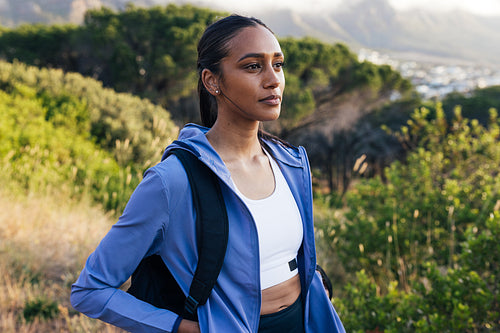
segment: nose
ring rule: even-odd
[[[284,76],[282,70],[277,71],[271,63],[266,69],[266,73],[264,79],[264,88],[269,88],[273,89],[279,87],[282,82],[283,80],[284,82]]]

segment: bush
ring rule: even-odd
[[[342,316],[349,331],[426,332],[475,332],[490,329],[500,330],[499,249],[500,176],[498,166],[500,162],[500,124],[495,110],[490,110],[490,121],[486,127],[477,121],[463,118],[458,107],[453,121],[447,121],[441,108],[438,104],[434,116],[426,109],[416,110],[408,124],[396,134],[402,142],[416,147],[403,162],[395,162],[385,170],[385,178],[363,179],[346,195],[346,207],[318,227],[347,273],[345,279],[352,282],[338,295]]]
[[[12,64],[0,60],[0,89],[8,92],[9,87],[22,86],[33,89],[33,93],[41,100],[42,106],[46,108],[46,118],[56,124],[64,125],[60,122],[71,118],[74,124],[67,124],[81,133],[90,136],[101,147],[111,153],[121,166],[133,165],[143,169],[153,164],[159,160],[165,146],[177,136],[178,129],[171,120],[168,111],[146,100],[127,94],[117,93],[108,88],[103,88],[102,83],[75,73],[64,73],[60,70],[48,69],[39,69],[16,62]]]
[[[55,191],[74,196],[87,195],[107,209],[121,212],[131,193],[140,180],[145,169],[159,161],[164,148],[176,133],[177,129],[170,120],[166,111],[146,101],[124,94],[117,94],[108,89],[103,89],[95,80],[82,78],[79,74],[65,74],[56,70],[40,70],[17,63],[11,64],[0,62],[0,169],[4,187],[14,191],[49,193]]]
[[[433,263],[426,264],[421,276],[412,282],[408,291],[398,291],[396,282],[391,282],[386,293],[381,293],[378,285],[363,271],[357,272],[355,280],[344,288],[344,295],[336,301],[337,308],[348,331],[361,332],[471,332],[500,330],[500,313],[499,260],[500,214],[497,210],[487,221],[487,229],[480,233],[474,228],[467,230],[467,241],[463,244],[464,250],[458,257],[456,269],[444,269]]]
[[[35,318],[39,318],[43,320],[49,320],[55,318],[59,314],[58,303],[42,297],[37,298],[26,302],[23,312],[24,319],[28,322],[32,322]]]

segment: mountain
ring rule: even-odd
[[[389,53],[410,53],[414,56],[437,57],[452,60],[462,60],[498,66],[500,59],[500,17],[484,17],[461,11],[456,11],[441,13],[420,9],[401,11],[396,11],[387,0],[362,0],[353,2],[348,5],[340,6],[333,12],[311,13],[297,13],[284,11],[277,13],[257,15],[270,25],[276,34],[280,36],[298,36],[309,35],[328,42],[343,42],[355,48],[369,48],[383,51]]]
[[[116,10],[124,8],[127,3],[133,3],[138,6],[150,6],[155,4],[154,0],[55,0],[0,0],[0,25],[10,27],[16,26],[25,23],[45,23],[49,24],[58,23],[81,23],[85,12],[89,9],[105,6]]]
[[[282,37],[289,36],[298,37],[311,36],[326,42],[344,42],[354,49],[367,48],[378,50],[399,57],[419,58],[426,57],[439,58],[443,61],[466,61],[497,66],[500,62],[500,17],[484,17],[461,11],[445,12],[436,12],[420,9],[401,11],[395,10],[387,0],[347,0],[334,10],[313,12],[298,12],[290,10],[249,11],[249,14],[260,18],[269,25],[276,34]],[[188,0],[10,0],[0,0],[0,25],[10,27],[25,23],[39,22],[46,23],[61,23],[66,22],[81,23],[86,9],[104,6],[115,9],[123,9],[129,1],[138,6],[164,5],[168,3],[185,4]],[[196,5],[215,8],[212,2],[205,0],[188,1]],[[225,7],[218,5],[217,10]]]

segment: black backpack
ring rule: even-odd
[[[127,292],[142,300],[160,308],[171,310],[186,319],[197,321],[197,307],[206,303],[220,272],[224,260],[228,238],[228,217],[218,178],[206,165],[201,162],[191,153],[182,149],[173,149],[171,153],[175,155],[181,161],[188,177],[192,192],[194,207],[197,213],[196,222],[198,253],[198,261],[196,270],[187,297],[183,292],[159,255],[152,255],[143,259],[132,275],[131,284]]]

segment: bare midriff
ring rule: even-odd
[[[299,296],[301,292],[301,287],[299,275],[298,274],[293,277],[281,283],[263,290],[262,291],[261,315],[271,314],[282,310],[291,305],[296,301]]]

